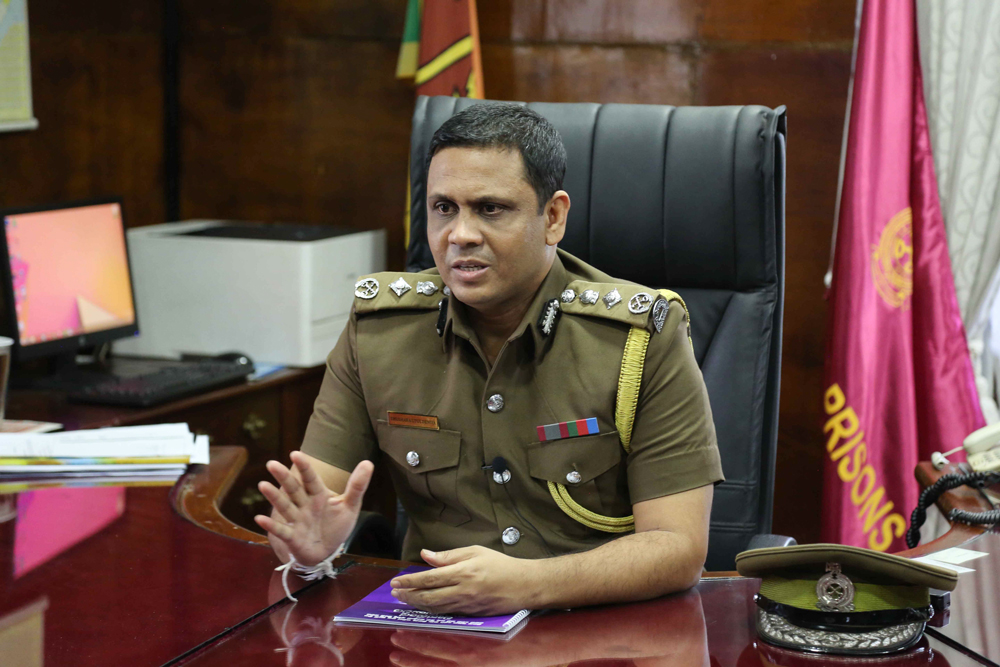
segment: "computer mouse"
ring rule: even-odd
[[[230,351],[215,356],[214,359],[220,361],[225,361],[249,366],[253,366],[253,362],[247,354],[236,351]]]

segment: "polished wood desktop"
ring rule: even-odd
[[[648,665],[756,666],[761,665],[846,665],[863,663],[845,658],[808,656],[759,643],[754,633],[752,596],[759,582],[725,573],[707,575],[693,591],[639,603],[535,614],[514,636],[502,638],[424,631],[336,626],[331,618],[393,576],[404,563],[347,555],[336,562],[343,569],[337,578],[304,585],[295,575],[289,578],[299,602],[284,599],[276,559],[262,537],[228,520],[221,511],[222,500],[247,459],[241,447],[213,448],[211,466],[195,466],[172,488],[127,488],[124,515],[98,533],[17,579],[11,577],[15,520],[0,522],[0,651],[3,647],[5,619],[24,617],[24,610],[36,610],[44,626],[44,664],[49,665],[405,665]],[[989,664],[1000,656],[1000,630],[996,583],[1000,575],[1000,534],[957,526],[935,544],[961,544],[992,554],[971,564],[977,573],[964,575],[952,599],[950,624],[930,631],[918,647],[898,656],[864,664],[966,666]],[[959,489],[944,502],[972,504],[980,501]]]
[[[43,607],[45,665],[160,665],[201,643],[212,640],[265,607],[273,568],[278,564],[270,550],[214,534],[180,517],[170,504],[171,487],[134,487],[126,489],[124,514],[101,531],[18,578],[13,578],[16,519],[0,522],[0,620],[26,609]],[[0,664],[7,664],[3,657],[4,647],[0,630]],[[85,489],[80,502],[85,502],[86,492],[102,489]]]

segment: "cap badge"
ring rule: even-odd
[[[608,310],[622,301],[622,297],[616,288],[615,288],[604,296],[602,300],[605,304]]]
[[[357,282],[355,285],[355,296],[359,298],[368,300],[374,298],[378,293],[380,286],[378,280],[374,278],[367,278]]]
[[[646,292],[638,292],[628,301],[628,309],[631,314],[641,314],[649,311],[653,303],[653,296]]]
[[[560,298],[563,303],[570,303],[576,299],[576,293],[573,289],[567,288],[561,294]]]
[[[667,299],[662,297],[653,305],[652,316],[653,324],[656,331],[658,334],[662,331],[669,309],[669,303]]]
[[[838,612],[847,612],[854,611],[853,601],[855,593],[853,582],[846,576],[841,573],[841,566],[837,563],[826,563],[826,573],[817,581],[816,588],[817,601],[816,605],[821,611]]]
[[[596,303],[599,297],[599,292],[595,290],[585,290],[580,296],[581,303],[588,305],[592,305]]]
[[[395,293],[397,297],[401,297],[405,293],[411,290],[413,288],[400,276],[399,278],[389,285],[390,289]]]
[[[418,281],[417,285],[416,290],[420,295],[430,296],[434,294],[438,291],[438,287],[434,282],[428,281]]]

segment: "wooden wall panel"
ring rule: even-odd
[[[775,528],[805,541],[819,541],[820,494],[814,491],[821,486],[824,452],[820,437],[826,306],[823,281],[829,255],[843,121],[850,67],[850,52],[838,50],[806,51],[743,49],[706,51],[702,62],[700,103],[713,105],[752,102],[774,107],[783,104],[788,106],[788,147],[786,211],[786,283],[781,402],[779,424],[779,446],[776,477]]]
[[[414,96],[410,86],[393,78],[398,44],[374,41],[204,35],[185,40],[181,55],[181,216],[315,223],[368,229],[386,227],[392,264],[403,264],[403,228],[410,127]]]
[[[159,29],[160,3],[142,0],[125,9],[107,0],[80,5],[60,3],[50,0],[33,0],[29,4],[30,40],[34,113],[40,124],[38,130],[0,134],[0,163],[4,166],[0,183],[0,205],[11,206],[40,204],[118,194],[124,197],[126,219],[131,226],[162,221],[163,211],[161,53]]]
[[[390,39],[398,42],[404,23],[406,0],[280,0],[214,0],[210,2],[194,2],[190,0],[180,0],[183,29],[188,34],[202,34],[307,36],[321,38]]]
[[[486,96],[491,99],[551,102],[577,101],[690,105],[693,101],[695,61],[682,50],[651,47],[606,48],[597,46],[507,45],[486,44],[483,48],[483,62]]]
[[[795,43],[808,48],[810,44],[836,42],[853,41],[856,0],[702,0],[704,12],[700,32],[700,38],[709,41],[760,42]]]
[[[140,0],[124,4],[111,0],[96,0],[87,3],[67,2],[56,0],[29,0],[28,7],[31,37],[58,34],[68,37],[72,36],[137,34],[158,37],[162,24],[162,3],[149,0]]]
[[[615,44],[620,45],[650,43],[657,44],[674,43],[696,39],[702,4],[698,1],[630,0],[480,0],[477,4],[480,20],[481,38],[486,42],[542,42],[564,44]]]

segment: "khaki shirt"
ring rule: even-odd
[[[617,536],[583,526],[562,512],[550,494],[548,481],[564,484],[572,498],[589,510],[608,516],[628,516],[634,504],[724,480],[707,393],[691,347],[683,308],[672,302],[661,333],[654,332],[650,312],[631,314],[627,300],[644,287],[615,280],[561,250],[524,317],[490,368],[468,319],[466,307],[453,296],[443,296],[443,282],[435,269],[416,274],[378,273],[379,290],[372,299],[357,298],[347,327],[328,359],[325,376],[301,450],[348,472],[364,458],[389,468],[398,496],[411,521],[402,552],[406,560],[418,560],[421,547],[437,551],[478,544],[518,557],[533,558],[591,549]],[[621,446],[614,420],[617,386],[626,339],[632,325],[648,326],[650,332],[629,454]],[[558,298],[568,286],[578,294],[593,287],[602,297],[616,287],[623,300],[609,309],[601,299],[589,306],[578,297],[566,304],[548,337],[539,322],[545,303]],[[537,427],[596,417],[597,434],[542,441]],[[389,417],[389,412],[436,417],[438,430],[397,424],[414,418]],[[511,474],[508,483],[498,483],[486,465],[503,456]],[[412,288],[399,296],[389,286],[400,277]]]

